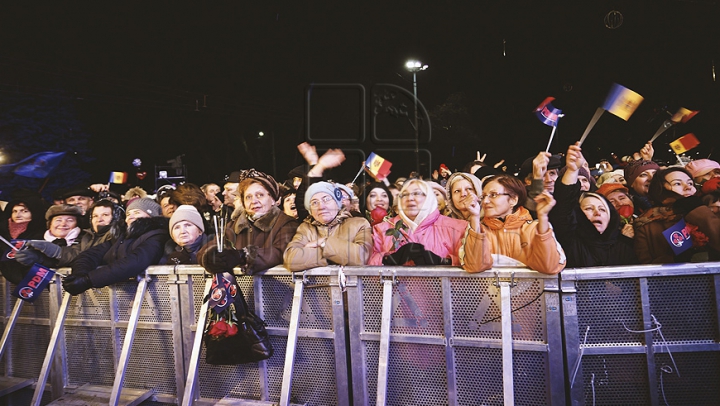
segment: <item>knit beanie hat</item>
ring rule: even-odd
[[[587,179],[590,184],[590,191],[596,190],[595,178],[591,174],[585,167],[580,167],[578,171],[578,176],[583,176]],[[559,170],[558,175],[558,179],[561,180],[563,176],[569,167],[565,166]]]
[[[194,206],[190,205],[182,205],[178,207],[170,218],[169,227],[171,233],[174,225],[181,221],[187,221],[197,226],[204,234],[205,230],[204,225],[202,217],[198,211]]]
[[[337,203],[338,207],[341,207],[341,201],[343,196],[339,188],[333,184],[328,182],[318,182],[311,185],[306,191],[304,199],[304,205],[307,210],[310,210],[310,202],[312,198],[315,194],[324,192],[330,195]]]
[[[74,205],[70,205],[63,204],[59,205],[54,205],[49,208],[45,215],[47,222],[48,229],[53,218],[60,215],[65,215],[74,216],[78,220],[83,216],[81,208]]]
[[[152,199],[148,198],[136,198],[129,203],[127,207],[127,211],[137,209],[147,213],[152,217],[158,217],[162,216],[162,211],[160,205]]]
[[[700,177],[706,174],[714,169],[720,169],[720,165],[718,162],[708,159],[700,159],[689,162],[685,167],[692,176],[694,178]]]
[[[253,168],[248,170],[241,171],[239,177],[240,180],[238,188],[238,196],[242,199],[244,199],[244,191],[254,182],[261,184],[268,192],[274,201],[278,201],[280,197],[280,192],[279,185],[273,177],[262,172],[257,171]]]
[[[645,171],[650,170],[656,170],[656,171],[660,169],[659,165],[652,161],[642,160],[632,162],[625,167],[625,177],[627,186],[631,187],[637,177]]]
[[[384,183],[378,182],[373,182],[368,185],[364,188],[363,195],[360,203],[363,210],[367,210],[367,196],[371,193],[373,189],[380,188],[386,192],[389,200],[389,207],[393,207],[393,200],[394,202],[393,196],[389,189]],[[402,189],[401,185],[398,189]]]

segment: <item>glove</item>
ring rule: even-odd
[[[84,292],[89,289],[93,287],[90,279],[87,274],[83,274],[77,275],[71,274],[63,279],[62,283],[64,290],[74,296]]]
[[[230,271],[237,266],[241,266],[246,264],[247,254],[245,250],[237,250],[225,248],[222,252],[218,252],[217,247],[210,247],[204,255],[201,265],[211,273],[221,273]]]
[[[16,252],[15,254],[15,258],[17,262],[24,265],[29,266],[33,265],[35,263],[40,263],[43,258],[43,254],[36,250],[31,248],[27,248]]]
[[[709,194],[720,189],[720,178],[712,178],[703,183],[703,184],[701,189],[703,194]]]
[[[698,196],[691,196],[687,197],[678,198],[673,204],[673,211],[677,214],[683,215],[687,214],[698,207],[704,205],[701,198]]]
[[[410,257],[416,265],[451,265],[451,260],[448,258],[442,258],[431,251],[427,250],[423,250],[423,252]]]
[[[46,241],[42,240],[29,240],[28,245],[36,249],[44,254],[50,258],[60,259],[61,255],[61,247],[51,242]]]
[[[411,247],[416,244],[412,243],[404,245],[392,254],[385,256],[382,261],[384,265],[404,265],[409,260]]]

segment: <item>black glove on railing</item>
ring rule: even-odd
[[[201,264],[209,273],[217,273],[230,272],[235,267],[245,265],[247,255],[245,250],[237,250],[226,248],[221,252],[218,252],[217,247],[210,247],[207,251]]]
[[[71,274],[63,279],[62,283],[64,290],[74,296],[84,292],[89,289],[93,287],[90,279],[87,274],[73,275]]]

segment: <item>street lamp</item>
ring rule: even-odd
[[[420,174],[419,155],[419,137],[418,114],[418,106],[417,83],[417,72],[425,70],[428,68],[428,65],[424,65],[420,62],[415,60],[410,60],[406,62],[406,69],[413,73],[413,80],[414,102],[414,118],[415,140],[416,169],[416,171]]]

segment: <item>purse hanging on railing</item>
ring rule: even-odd
[[[203,338],[206,349],[206,363],[213,365],[233,365],[260,361],[270,358],[274,352],[263,320],[255,314],[249,310],[246,300],[233,274],[227,273],[215,274],[209,296],[205,300],[210,300],[208,319]]]

